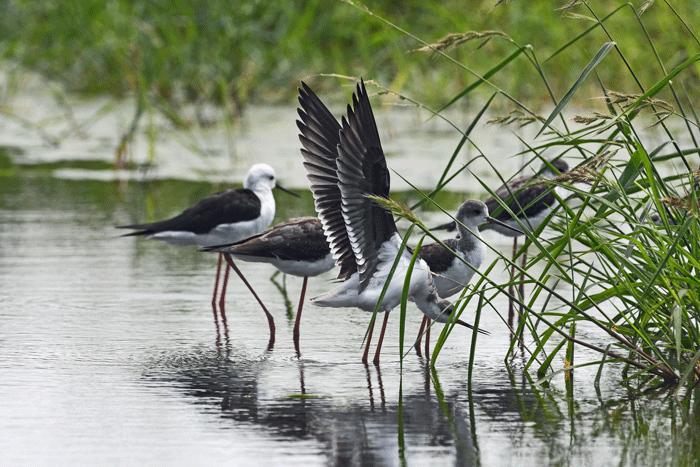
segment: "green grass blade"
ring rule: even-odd
[[[700,365],[700,348],[692,357],[688,363],[687,367],[680,379],[675,394],[677,396],[679,391],[684,387],[686,383],[689,379],[691,374],[695,373],[696,375],[698,372],[698,365]]]
[[[476,351],[477,338],[478,332],[472,332],[471,346],[468,367],[468,398],[470,406],[470,410],[473,410],[473,394],[472,389],[473,367]],[[479,299],[476,313],[473,325],[475,329],[478,329],[480,319],[481,311],[483,305],[484,297],[483,290],[479,294]]]
[[[600,26],[598,23],[596,23],[572,39],[554,52],[546,59],[542,62],[543,64],[550,60],[565,50],[573,44],[587,35],[594,30]],[[601,24],[620,10],[628,6],[629,5],[621,5],[601,19],[600,22]]]
[[[419,258],[419,251],[425,236],[422,236],[415,248],[409,266],[408,271],[406,275],[402,292],[402,297],[400,311],[400,338],[399,343],[400,369],[401,373],[403,369],[404,349],[405,325],[406,317],[406,307],[409,297],[408,292],[409,292],[411,276],[417,259]],[[413,224],[405,236],[404,243],[406,242],[415,224]]]
[[[438,109],[437,113],[444,111],[464,96],[478,87],[485,82],[508,64],[524,52],[524,48],[519,47],[517,50],[486,72],[483,76],[456,95],[455,97],[442,107]]]
[[[589,63],[584,69],[578,79],[565,95],[555,108],[548,118],[545,123],[536,136],[537,137],[543,132],[560,113],[569,102],[590,72],[596,67],[616,44],[613,42],[605,43]]]

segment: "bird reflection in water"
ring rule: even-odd
[[[279,362],[242,355],[235,347],[226,359],[213,352],[173,356],[162,362],[158,362],[154,372],[160,386],[166,383],[183,392],[200,411],[204,405],[212,408],[204,413],[220,413],[220,418],[236,425],[262,429],[270,437],[284,442],[301,441],[298,449],[307,449],[309,439],[319,443],[319,454],[328,458],[329,465],[394,465],[397,450],[399,409],[397,401],[388,401],[379,367],[352,365],[343,372],[344,378],[333,378],[333,387],[326,381],[328,373],[319,363],[297,359],[298,379],[296,383],[279,375],[270,378],[271,372],[281,371],[290,376],[290,365],[276,366]],[[439,399],[433,389],[430,371],[426,370],[425,389],[421,383],[416,387],[411,383],[424,381],[422,377],[409,383],[410,389],[405,386],[402,407],[403,426],[406,444],[414,447],[444,450],[445,455],[474,460],[479,456],[472,441],[472,432],[468,414],[456,394]],[[366,400],[358,393],[347,392],[363,375],[367,380]],[[271,392],[280,391],[267,386],[274,380],[277,385],[281,379],[289,384],[286,395],[270,396]],[[329,397],[313,394],[320,387]],[[334,397],[333,393],[350,395]]]
[[[374,365],[377,376],[377,382],[380,395],[381,407],[381,412],[386,414],[386,401],[384,389],[382,381],[381,372],[379,365]],[[375,411],[372,383],[371,375],[369,365],[365,364],[364,365],[366,371],[367,385],[369,396],[370,407],[371,413]]]
[[[279,270],[276,270],[274,274],[270,278],[270,280],[277,289],[282,297],[284,304],[288,321],[294,325],[296,316],[293,308],[292,307],[292,303],[289,299],[286,284],[287,274],[283,273]],[[297,357],[301,358],[300,346],[299,339],[297,338],[292,340],[293,341]],[[282,279],[281,283],[275,278],[280,274],[282,274]]]
[[[292,303],[289,299],[287,288],[287,275],[278,270],[276,270],[270,278],[270,280],[274,286],[275,286],[282,297],[287,317],[292,323],[295,317],[294,311],[292,307]],[[281,283],[276,279],[280,274],[282,277]]]
[[[229,357],[231,347],[225,311],[225,301],[221,301],[218,306],[216,301],[212,301],[213,314],[216,331],[216,337],[215,344],[219,357]],[[228,273],[228,266],[226,269],[226,273]],[[219,322],[219,315],[220,317],[221,325]],[[223,333],[223,343],[222,340],[222,331]]]

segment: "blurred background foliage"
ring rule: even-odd
[[[435,53],[417,52],[420,43],[356,6],[341,0],[220,1],[154,0],[90,0],[72,1],[0,0],[0,53],[3,58],[63,84],[67,90],[89,95],[109,93],[117,98],[133,94],[148,98],[149,102],[175,110],[185,103],[213,103],[229,109],[233,117],[249,103],[292,103],[299,80],[324,72],[371,78],[396,91],[406,93],[428,105],[439,107],[477,78],[456,65],[436,58]],[[690,56],[687,48],[698,45],[665,2],[653,3],[642,16],[646,34],[635,16],[635,10],[622,1],[596,2],[593,6],[600,18],[620,7],[619,11],[604,22],[611,39],[599,28],[550,58],[557,50],[596,23],[571,14],[591,15],[586,8],[560,9],[565,3],[516,1],[498,4],[494,1],[414,0],[399,2],[380,0],[365,4],[374,13],[431,44],[450,34],[472,31],[501,31],[507,35],[471,41],[448,52],[454,59],[482,75],[521,46],[531,45],[557,97],[561,97],[602,44],[612,39],[625,48],[626,58],[644,86],[651,86],[661,74],[648,41],[650,37],[668,71]],[[535,109],[551,102],[544,93],[532,61],[521,55],[492,79],[496,86]],[[639,92],[621,60],[611,60],[599,69],[604,81],[614,77],[620,92]],[[700,24],[700,10],[694,2],[678,2],[679,14],[689,25]],[[683,76],[690,87],[698,87],[698,67]],[[587,97],[601,94],[597,82],[589,80],[590,92],[578,93]],[[484,87],[482,92],[490,94],[494,89]],[[645,2],[634,2],[637,9]]]

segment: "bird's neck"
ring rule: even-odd
[[[458,244],[460,250],[465,251],[473,251],[480,247],[482,243],[480,239],[478,228],[475,226],[469,226],[471,231],[467,229],[458,223],[457,225],[459,233]]]
[[[254,192],[260,200],[261,204],[261,208],[260,215],[267,223],[265,229],[271,223],[274,217],[275,213],[275,202],[274,197],[270,189],[259,189]]]

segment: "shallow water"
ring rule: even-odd
[[[306,305],[302,321],[300,355],[296,353],[290,336],[302,279],[277,275],[264,263],[239,265],[275,316],[277,331],[274,349],[268,350],[268,323],[249,291],[232,275],[226,302],[226,322],[211,305],[216,256],[141,239],[119,237],[115,225],[166,218],[226,185],[185,180],[241,180],[251,162],[270,159],[284,185],[301,190],[307,188],[293,127],[294,111],[263,109],[249,119],[264,123],[239,135],[229,152],[220,138],[209,141],[212,157],[202,159],[180,149],[183,136],[157,141],[154,165],[124,173],[108,169],[116,135],[113,123],[98,121],[90,138],[68,134],[58,146],[46,145],[33,128],[0,119],[4,145],[12,149],[0,152],[0,422],[2,465],[301,465],[447,465],[524,466],[557,465],[696,465],[700,454],[697,408],[689,414],[666,393],[641,396],[618,385],[619,367],[605,367],[598,390],[592,385],[598,367],[576,369],[568,390],[562,374],[539,386],[522,369],[528,355],[522,351],[504,363],[510,339],[503,319],[508,303],[500,296],[482,312],[480,326],[492,333],[478,338],[470,398],[468,364],[472,332],[455,328],[432,371],[413,349],[407,349],[402,368],[399,362],[399,310],[393,312],[379,367],[359,362],[369,315],[354,309],[330,310]],[[423,189],[433,186],[439,176],[422,162],[427,152],[441,168],[456,141],[436,124],[433,130],[417,136],[410,125],[391,127],[386,132],[407,147],[387,145],[390,165],[402,174],[411,173]],[[279,193],[275,223],[298,215],[313,215],[313,202],[307,190],[298,200]],[[474,196],[474,179],[466,175],[449,186],[472,193],[444,192],[439,200],[447,209],[455,209],[465,196]],[[310,280],[306,298],[328,291],[334,277],[332,273]],[[420,313],[410,304],[407,319],[407,346],[419,327]],[[511,241],[486,233],[484,239],[507,256]],[[576,331],[580,337],[605,346],[604,336],[582,326]],[[419,212],[428,226],[447,220],[435,209]],[[132,155],[134,162],[146,162],[148,152],[141,138]],[[498,283],[508,279],[500,264],[488,276]],[[473,322],[476,302],[470,302],[462,318]],[[419,200],[415,194],[396,193],[406,204]],[[81,106],[75,111],[78,119],[95,111]],[[579,363],[592,356],[581,350],[576,354]],[[43,130],[57,135],[60,128],[48,125]],[[489,252],[485,267],[497,257]],[[499,137],[485,138],[498,146]]]
[[[576,370],[573,397],[568,396],[562,378],[555,378],[550,386],[535,386],[522,371],[522,356],[504,365],[509,333],[494,310],[484,310],[480,324],[492,334],[480,337],[475,359],[472,408],[467,389],[470,332],[457,328],[448,341],[432,374],[412,349],[405,358],[401,377],[398,354],[398,312],[393,314],[380,368],[360,364],[361,345],[369,315],[357,310],[329,310],[306,306],[302,322],[301,357],[296,356],[291,337],[292,317],[301,284],[300,278],[286,278],[287,299],[269,279],[273,270],[259,263],[241,266],[276,317],[277,333],[273,350],[268,350],[268,324],[249,292],[232,276],[226,306],[227,326],[215,318],[210,302],[216,257],[195,250],[117,236],[114,225],[129,222],[133,213],[144,214],[146,202],[132,207],[126,202],[144,189],[136,183],[123,187],[116,182],[75,181],[44,177],[4,178],[0,206],[0,330],[0,370],[1,447],[6,465],[145,464],[181,465],[227,463],[241,466],[255,460],[270,465],[542,465],[692,465],[673,456],[697,452],[697,442],[671,398],[658,396],[635,400],[604,370],[599,396],[591,385],[596,370]],[[310,199],[286,201],[277,218],[284,219],[289,211],[309,209]],[[329,289],[331,275],[310,280],[308,297]],[[414,336],[420,320],[416,308],[408,307],[407,335]],[[403,451],[399,443],[398,404],[400,386],[403,394]],[[507,252],[509,244],[494,236],[487,239]],[[472,321],[474,305],[468,306],[466,319]],[[505,311],[505,300],[495,306]]]

